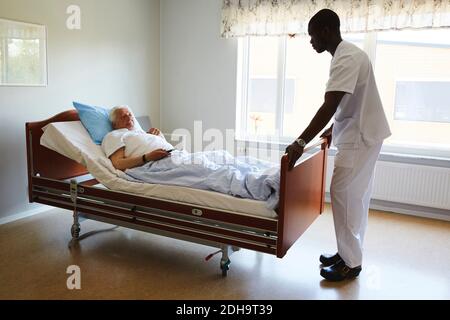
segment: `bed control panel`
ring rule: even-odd
[[[198,209],[192,209],[192,214],[196,216],[202,216],[203,214],[202,210]]]
[[[71,180],[70,183],[70,193],[72,202],[76,203],[77,197],[77,190],[78,192],[77,184],[76,180]]]

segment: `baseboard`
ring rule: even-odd
[[[6,224],[12,222],[29,217],[35,215],[39,214],[52,209],[54,207],[52,207],[45,205],[40,205],[39,207],[16,214],[8,216],[4,218],[0,218],[0,225]]]
[[[450,210],[447,210],[435,208],[425,207],[414,205],[384,201],[382,200],[372,199],[370,205],[370,209],[401,214],[409,215],[426,218],[441,220],[446,221],[450,221]],[[325,201],[330,203],[330,194],[326,192]]]

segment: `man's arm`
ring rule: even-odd
[[[325,95],[325,101],[312,120],[309,125],[302,134],[298,137],[302,139],[308,144],[329,122],[335,113],[342,99],[346,93],[338,91],[334,91],[332,92],[327,92]]]
[[[142,166],[144,164],[148,161],[155,161],[164,158],[170,154],[166,151],[161,149],[155,150],[151,152],[146,154],[145,157],[146,161],[144,162],[143,156],[135,157],[125,157],[125,146],[111,155],[110,159],[112,163],[115,168],[122,171],[133,168],[138,166]]]
[[[334,91],[332,92],[327,92],[325,95],[325,100],[323,104],[318,111],[304,132],[298,137],[308,143],[320,132],[331,119],[335,113],[342,99],[346,93],[338,91]],[[286,153],[288,153],[289,161],[289,169],[292,169],[296,162],[301,156],[303,153],[303,149],[295,142],[286,148]]]

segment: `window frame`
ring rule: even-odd
[[[278,42],[278,83],[276,113],[275,116],[276,121],[275,125],[276,131],[275,135],[269,139],[264,139],[264,136],[258,136],[253,134],[249,134],[247,129],[248,111],[249,68],[250,50],[250,36],[238,37],[238,66],[236,128],[235,139],[238,141],[243,141],[277,145],[286,145],[292,142],[296,137],[283,136],[283,122],[285,102],[284,98],[286,74],[287,44],[288,36],[280,36]],[[390,143],[383,145],[381,153],[389,155],[412,156],[420,158],[425,158],[441,160],[450,160],[450,149],[440,148],[434,148],[431,146],[416,146],[401,144]],[[372,31],[364,34],[363,43],[363,49],[367,54],[372,63],[374,70],[376,66],[376,58],[378,39],[378,32]],[[424,44],[425,46],[434,47],[441,47],[437,44]],[[335,146],[331,148],[335,151]],[[344,33],[343,38],[346,38]]]

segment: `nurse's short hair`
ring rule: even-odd
[[[329,9],[323,9],[318,12],[310,19],[309,23],[309,27],[316,29],[322,29],[327,26],[330,30],[340,32],[340,20],[338,15],[333,11]]]

